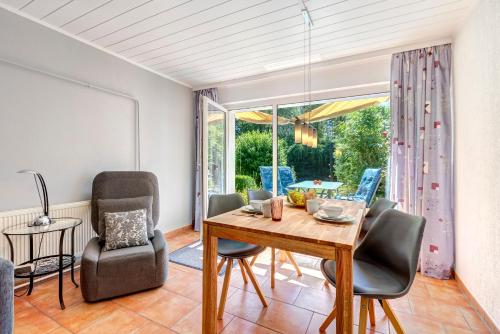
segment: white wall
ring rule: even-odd
[[[456,166],[456,272],[470,291],[496,324],[500,328],[500,181],[499,177],[500,165],[500,2],[496,0],[481,0],[462,28],[454,38],[454,106],[456,118],[456,140],[455,144]]]
[[[0,8],[0,57],[18,62],[126,93],[138,99],[140,103],[141,169],[151,171],[157,175],[160,185],[161,210],[160,227],[164,232],[192,222],[193,157],[194,137],[191,89],[134,66],[124,61],[42,26],[4,10]],[[65,186],[56,175],[65,172],[63,164],[54,162],[50,169],[43,172],[47,175],[49,194],[54,196],[54,204],[81,200],[90,198],[91,183],[93,176],[85,175],[87,185],[67,196],[58,196],[58,190]],[[11,209],[36,206],[36,200],[31,192],[25,196],[17,194],[16,206]],[[9,80],[16,81],[17,77],[7,77],[5,71],[0,73],[0,81]],[[14,171],[2,171],[0,162],[0,173],[12,173],[12,178],[17,177]],[[0,151],[0,159],[11,159],[13,156],[6,156]],[[0,192],[7,192],[10,190],[0,185]],[[0,99],[5,99],[4,92],[0,91]],[[5,107],[0,113],[12,112]],[[38,112],[51,112],[48,110],[38,110]],[[74,174],[75,179],[83,176]],[[16,72],[8,71],[11,76]],[[74,129],[77,137],[78,129]],[[82,98],[82,104],[87,102]],[[15,143],[14,137],[11,143]]]
[[[390,66],[390,55],[369,57],[365,59],[341,59],[334,62],[313,65],[311,89],[313,93],[312,98],[314,100],[387,92],[389,88]],[[218,84],[219,90],[220,102],[229,109],[269,105],[275,102],[280,103],[294,103],[303,101],[303,68],[294,69],[248,79],[239,80]]]

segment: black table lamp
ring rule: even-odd
[[[40,201],[43,211],[43,215],[36,218],[32,222],[27,225],[31,226],[35,226],[48,225],[51,223],[51,219],[49,217],[49,203],[46,184],[42,176],[39,172],[31,170],[21,170],[17,173],[28,174],[32,174],[34,177],[35,183]],[[40,192],[40,188],[41,186],[43,195],[43,200]],[[39,185],[40,182],[40,186]]]

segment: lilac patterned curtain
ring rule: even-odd
[[[453,197],[453,161],[452,140],[453,120],[451,110],[451,90],[450,86],[451,64],[451,46],[447,44],[428,48],[399,53],[392,56],[391,74],[392,146],[390,173],[391,181],[391,199],[397,202],[402,210],[411,214],[424,216],[427,221],[422,244],[420,259],[421,272],[425,275],[443,279],[450,278],[454,260]]]
[[[199,231],[201,226],[203,214],[202,209],[203,204],[202,193],[202,185],[203,183],[201,170],[202,166],[202,147],[203,149],[202,140],[203,140],[202,135],[203,131],[202,126],[202,118],[203,114],[202,105],[202,96],[205,96],[218,103],[218,92],[217,88],[210,88],[208,89],[194,91],[194,108],[195,130],[195,182],[194,197],[193,222],[195,231]]]

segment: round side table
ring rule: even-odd
[[[78,288],[78,284],[74,280],[74,265],[75,261],[74,250],[74,238],[75,228],[82,223],[82,219],[68,217],[66,218],[52,218],[52,223],[46,226],[18,227],[6,228],[1,232],[6,236],[10,248],[11,260],[14,264],[14,248],[12,243],[11,236],[28,236],[30,247],[29,253],[31,259],[18,265],[32,264],[36,262],[35,270],[28,272],[14,275],[17,278],[29,278],[29,284],[28,295],[32,295],[34,278],[59,272],[59,301],[61,309],[65,309],[63,297],[63,270],[71,266],[71,278],[74,285]],[[33,236],[39,234],[51,233],[53,232],[60,232],[59,245],[59,253],[57,254],[34,258],[34,249]],[[63,248],[65,235],[67,230],[71,230],[71,254],[64,254]]]

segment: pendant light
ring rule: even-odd
[[[300,142],[299,140],[299,118],[295,123],[295,143],[301,142],[304,145],[310,148],[317,148],[317,130],[312,125],[310,121],[311,113],[311,108],[308,109],[308,114],[309,120],[306,119],[306,95],[308,92],[308,98],[307,100],[309,108],[311,105],[311,31],[313,24],[310,14],[304,3],[303,4],[302,14],[304,18],[304,98],[302,110],[303,116],[303,120],[301,121]]]
[[[313,143],[314,133],[315,128],[311,125],[309,123],[308,136],[308,142],[307,146],[311,148],[313,147]]]
[[[308,145],[309,141],[309,132],[308,130],[309,126],[305,123],[303,123],[301,128],[302,140],[302,144],[304,145]]]
[[[294,128],[295,136],[295,143],[297,144],[301,144],[302,142],[302,122],[298,117],[295,122]]]

